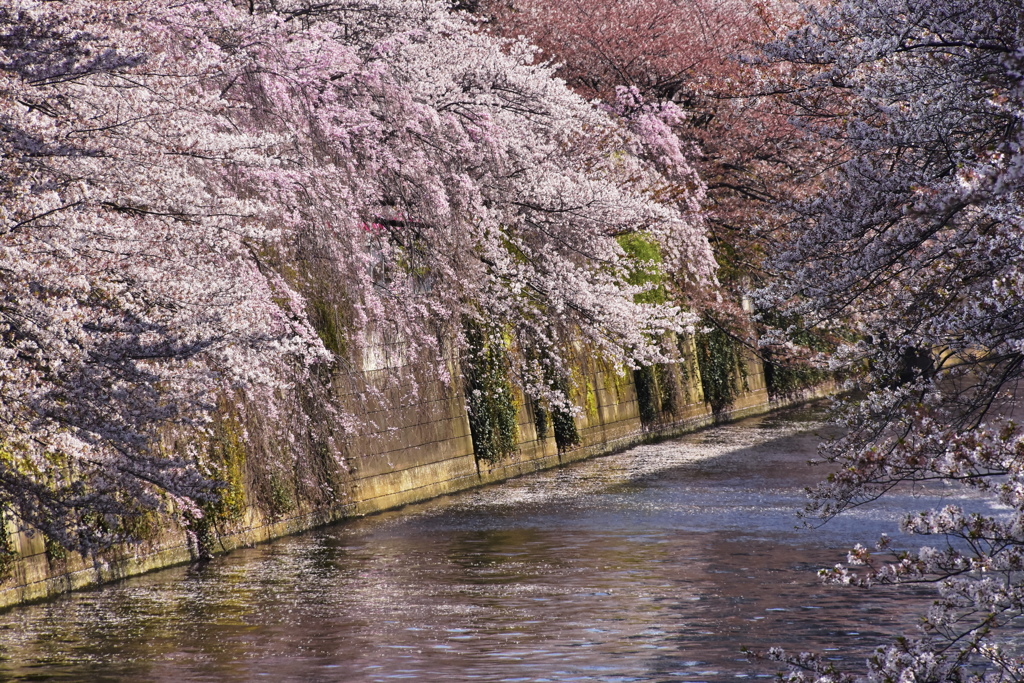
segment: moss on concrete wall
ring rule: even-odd
[[[657,410],[651,421],[642,420],[633,373],[622,373],[596,362],[582,363],[570,391],[581,408],[575,415],[525,400],[519,388],[509,385],[509,399],[517,410],[508,431],[515,433],[516,447],[480,460],[475,452],[463,381],[444,382],[435,365],[413,363],[393,349],[376,357],[392,359],[324,377],[318,386],[296,388],[295,414],[279,416],[280,424],[270,425],[254,410],[240,412],[226,405],[211,442],[225,496],[207,511],[208,521],[199,529],[205,536],[152,517],[140,544],[116,549],[96,558],[52,556],[43,537],[8,520],[0,544],[0,607],[197,559],[203,553],[219,553],[346,518],[368,514],[621,449],[649,440],[665,438],[724,420],[771,409],[759,359],[744,352],[735,358],[746,375],[746,386],[717,415],[705,401],[693,340],[679,339],[680,362],[652,370]],[[332,424],[326,403],[359,407],[359,426]],[[279,460],[294,463],[289,470],[275,466],[275,452],[298,448],[298,456]],[[416,391],[410,392],[408,382],[417,382]],[[454,375],[455,361],[446,369]]]

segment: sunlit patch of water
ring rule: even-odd
[[[42,680],[53,678],[123,681],[424,681],[727,681],[770,678],[775,670],[747,661],[740,648],[818,649],[841,661],[857,663],[894,633],[913,632],[916,616],[930,598],[925,592],[860,591],[821,586],[815,570],[842,560],[849,545],[892,531],[901,507],[922,508],[953,494],[940,489],[908,493],[814,529],[798,529],[804,488],[825,474],[806,466],[824,429],[815,414],[794,412],[743,422],[297,536],[216,559],[206,567],[173,569],[0,614],[0,678]]]

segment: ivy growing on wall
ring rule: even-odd
[[[552,404],[535,398],[531,402],[538,440],[547,438],[550,430],[553,434],[559,452],[571,449],[581,442],[573,413],[556,404]],[[549,358],[546,358],[544,352],[540,351],[530,358],[531,362],[543,369],[543,381],[549,389],[572,401],[572,392],[568,378],[558,376],[557,372],[553,369]],[[589,396],[594,390],[588,388],[585,381],[581,381],[583,390],[582,400],[586,403],[590,401]],[[593,410],[596,410],[596,395],[593,400]],[[588,404],[587,409],[592,409]]]
[[[702,328],[695,336],[695,348],[705,402],[709,404],[714,413],[719,413],[732,405],[741,392],[747,389],[747,372],[740,343],[725,331],[706,314],[701,321]]]
[[[66,569],[66,564],[68,557],[68,551],[58,540],[47,534],[44,534],[44,548],[47,559],[52,568],[62,572]]]
[[[633,373],[636,390],[639,412],[642,422],[645,426],[653,424],[666,416],[670,420],[677,407],[677,390],[676,381],[674,376],[677,371],[675,365],[664,363],[641,367]]]
[[[581,439],[573,415],[566,411],[558,410],[552,412],[552,423],[557,447],[560,452],[567,451],[580,444]]]
[[[677,409],[678,398],[677,393],[678,389],[675,377],[678,371],[676,365],[664,363],[660,363],[655,366],[655,375],[658,385],[660,405],[662,413],[666,415],[672,415]]]
[[[467,347],[463,365],[463,373],[473,446],[477,459],[493,462],[516,452],[518,445],[518,428],[517,409],[509,376],[507,352],[504,341],[485,334],[484,330],[476,323],[468,322],[464,325]]]
[[[268,478],[267,483],[267,495],[266,506],[268,512],[273,519],[278,519],[289,512],[293,511],[297,506],[293,489],[282,477],[272,473]]]
[[[341,317],[337,307],[326,301],[319,299],[311,299],[309,303],[310,321],[326,348],[340,358],[345,358],[347,354],[348,343],[347,338],[348,333],[341,321]]]
[[[549,412],[538,399],[531,400],[531,406],[536,432],[536,438],[541,441],[547,438],[549,423]]]
[[[763,360],[766,388],[770,397],[774,399],[794,396],[806,389],[822,383],[831,377],[829,371],[813,367],[805,362],[784,355],[767,348],[763,353]],[[784,316],[774,311],[760,312],[759,318],[761,322],[770,327],[786,330],[792,342],[813,352],[827,351],[832,350],[830,345],[820,337],[805,329],[801,321],[794,316]]]
[[[644,366],[633,371],[639,413],[642,423],[646,426],[656,422],[661,412],[657,379],[654,366]]]
[[[11,576],[15,564],[19,555],[15,552],[5,520],[2,514],[0,514],[0,583]]]
[[[221,418],[216,426],[210,446],[211,451],[210,464],[214,470],[211,474],[213,478],[221,482],[216,499],[204,505],[204,511],[214,522],[239,520],[243,516],[246,505],[244,474],[246,454],[241,425],[229,415]]]
[[[633,297],[639,303],[659,304],[666,302],[667,296],[663,283],[664,275],[662,268],[663,258],[657,243],[648,239],[642,234],[633,233],[620,236],[616,239],[626,253],[641,265],[630,272],[627,279],[631,285],[644,286],[649,288]],[[671,371],[660,364],[638,368],[633,374],[641,420],[645,426],[656,423],[662,414],[674,410],[674,383],[670,383],[668,375]]]
[[[618,236],[617,241],[627,255],[633,259],[637,266],[628,273],[627,282],[631,285],[648,287],[647,291],[634,295],[634,299],[637,303],[656,304],[666,303],[667,294],[663,284],[664,278],[664,273],[662,269],[663,258],[657,243],[641,234],[637,233],[631,233]]]
[[[803,364],[782,359],[776,360],[774,354],[767,351],[764,355],[764,368],[766,388],[771,399],[784,398],[799,395],[801,391],[822,383],[829,378],[829,372]]]

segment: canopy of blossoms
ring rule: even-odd
[[[349,363],[326,348],[311,323],[309,291],[325,282],[343,302],[353,346],[370,339],[399,340],[408,353],[439,357],[470,319],[513,341],[525,359],[543,353],[551,373],[565,370],[564,350],[573,338],[588,344],[611,361],[627,365],[659,357],[653,338],[691,322],[675,305],[637,303],[639,288],[626,284],[631,265],[615,236],[641,231],[661,247],[666,268],[695,283],[713,282],[715,266],[694,201],[663,203],[656,198],[665,179],[635,154],[643,139],[570,91],[535,61],[531,47],[487,37],[442,3],[393,0],[264,3],[74,0],[58,3],[17,1],[0,12],[0,506],[69,546],[90,550],[119,537],[119,519],[157,508],[199,515],[196,505],[216,495],[198,447],[158,447],[163,434],[204,428],[218,398],[239,392],[258,398],[272,417],[275,397],[314,368]]]

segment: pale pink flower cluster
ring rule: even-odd
[[[439,1],[373,0],[339,3],[136,0],[26,1],[0,8],[0,512],[13,513],[70,546],[93,549],[117,537],[120,517],[159,508],[200,515],[197,504],[216,496],[200,440],[173,437],[203,429],[220,397],[245,396],[273,422],[296,383],[309,381],[309,368],[372,357],[364,348],[378,340],[410,357],[443,357],[469,317],[512,340],[522,358],[544,357],[550,368],[534,371],[532,388],[550,386],[539,379],[566,370],[570,345],[582,341],[614,363],[627,366],[661,357],[652,340],[688,321],[675,306],[637,304],[626,278],[632,266],[614,236],[643,230],[662,242],[676,270],[700,281],[713,280],[714,262],[698,214],[654,199],[660,171],[634,154],[635,133],[571,92],[533,59],[531,47],[487,37]],[[352,358],[333,358],[310,323],[310,277],[314,269],[344,299]]]

